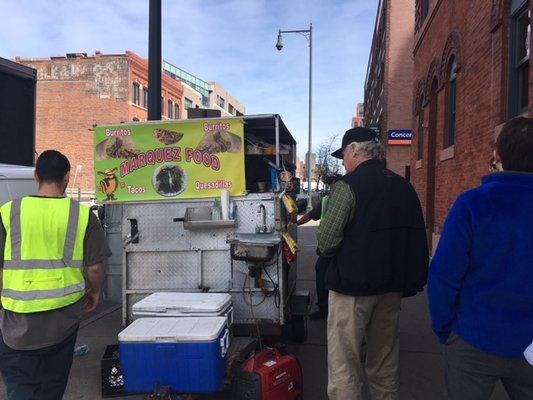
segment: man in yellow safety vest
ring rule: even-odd
[[[21,399],[29,400],[62,399],[66,387],[71,366],[80,318],[83,312],[92,312],[99,303],[104,275],[104,264],[110,253],[102,228],[97,218],[88,208],[65,196],[65,190],[69,182],[70,164],[66,156],[55,150],[49,150],[42,153],[36,163],[35,178],[39,185],[38,195],[25,197],[8,202],[0,207],[0,287],[1,291],[0,324],[0,371],[5,384],[8,400]]]

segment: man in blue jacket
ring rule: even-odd
[[[448,215],[429,273],[428,292],[433,328],[441,343],[445,344],[446,382],[450,400],[473,400],[489,399],[497,381],[501,380],[511,399],[533,399],[533,367],[526,362],[523,353],[533,339],[533,119],[520,117],[507,122],[497,140],[494,155],[496,162],[501,163],[503,170],[485,177],[481,186],[459,196]]]

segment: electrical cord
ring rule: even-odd
[[[275,283],[271,276],[268,272],[266,268],[265,267],[265,272],[267,275],[271,283],[273,284],[274,288],[271,295],[275,296],[274,299],[275,305],[279,310],[281,301],[279,289],[279,284]]]
[[[250,304],[249,302],[251,314],[254,324],[256,328],[256,337],[259,343],[260,348],[261,352],[263,350],[261,334],[259,324],[255,316],[255,314],[253,308],[253,303],[252,296],[253,292],[250,287],[249,296],[250,294]],[[244,286],[246,286],[248,282],[248,275],[246,275],[245,279]],[[265,298],[263,298],[263,302],[264,301]],[[243,292],[244,294],[244,289]]]
[[[243,291],[242,293],[244,302],[249,306],[253,306],[256,307],[260,305],[266,300],[266,296],[263,296],[262,300],[258,303],[257,304],[253,304],[252,295],[253,295],[253,291],[251,287],[249,288],[250,302],[246,299],[246,288],[248,280],[248,274],[245,274],[245,279],[243,287]]]

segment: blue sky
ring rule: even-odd
[[[243,103],[249,114],[266,113],[279,113],[298,142],[298,154],[303,155],[307,149],[308,73],[308,41],[300,35],[284,35],[284,49],[280,53],[274,48],[278,30],[308,29],[309,23],[313,23],[313,148],[335,133],[342,133],[349,127],[357,103],[363,100],[363,89],[378,0],[163,0],[163,58],[207,81],[216,81]],[[131,50],[146,58],[148,54],[148,0],[0,0],[0,56],[5,58],[24,57],[46,57],[73,52],[85,52],[92,55],[96,49],[108,54]]]

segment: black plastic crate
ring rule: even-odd
[[[124,386],[124,380],[120,363],[119,345],[108,345],[101,360],[101,383],[102,397],[106,398],[113,397],[124,396],[128,394]]]

